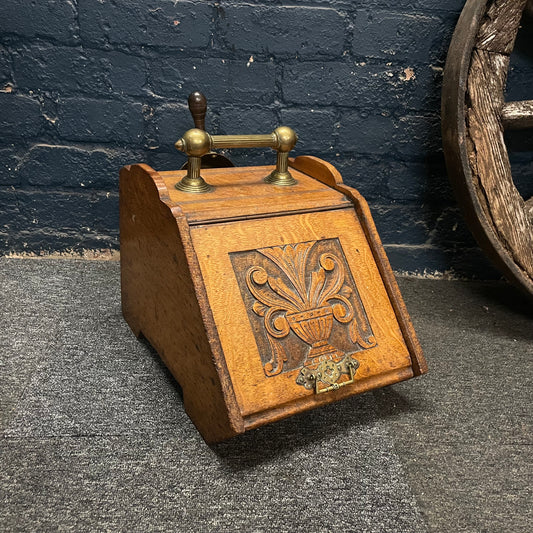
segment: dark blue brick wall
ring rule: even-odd
[[[441,149],[439,114],[441,78],[447,48],[464,0],[319,0],[267,1],[121,0],[1,0],[0,11],[0,253],[118,248],[118,169],[125,164],[144,161],[161,170],[178,168],[185,160],[172,146],[181,133],[192,126],[185,101],[192,90],[200,89],[209,97],[208,130],[217,133],[252,133],[269,131],[281,123],[294,127],[301,138],[294,153],[320,156],[338,166],[348,184],[357,187],[368,200],[394,269],[422,273],[453,271],[462,275],[488,277],[493,275],[462,222],[446,178]],[[533,80],[531,55],[522,51],[514,61],[510,76],[512,97],[526,99]],[[270,151],[234,150],[231,157],[241,166],[273,162]],[[531,186],[532,159],[513,155],[513,169],[525,189]],[[527,43],[518,42],[520,50],[527,50]]]
[[[79,30],[77,20],[77,9],[74,1],[62,0],[45,0],[41,1],[29,0],[5,0],[0,3],[0,17],[2,33],[6,35],[11,34],[30,39],[43,38],[48,38],[56,42],[72,44],[79,42]]]
[[[226,8],[222,2],[220,39],[228,49],[250,53],[267,54],[283,58],[290,58],[297,55],[303,59],[313,60],[318,57],[327,58],[336,58],[342,55],[350,19],[345,13],[329,7],[285,6],[241,5],[237,2],[228,4]]]

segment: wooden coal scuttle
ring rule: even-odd
[[[365,200],[355,189],[344,185],[340,174],[331,164],[311,156],[288,157],[298,137],[290,128],[282,127],[267,135],[212,136],[199,127],[185,133],[175,146],[189,155],[186,170],[158,172],[143,163],[124,167],[120,173],[120,224],[122,303],[124,317],[137,337],[142,335],[150,342],[182,387],[185,410],[207,442],[220,441],[273,421],[379,387],[405,380],[425,372],[427,366]],[[268,147],[278,150],[276,166],[201,168],[202,159],[213,162],[213,150],[217,148]]]

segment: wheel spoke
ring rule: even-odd
[[[518,129],[533,128],[533,100],[522,101],[508,102],[503,105],[502,110],[502,120],[503,126],[507,129]]]

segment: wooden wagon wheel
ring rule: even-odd
[[[448,53],[444,74],[442,98],[442,128],[444,152],[449,176],[469,227],[481,247],[507,279],[524,290],[533,298],[533,197],[525,202],[512,181],[511,169],[503,134],[505,128],[533,128],[533,100],[517,102],[504,102],[504,93],[510,57],[524,9],[533,10],[533,0],[467,0],[456,27]]]

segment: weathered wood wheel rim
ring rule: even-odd
[[[533,101],[504,103],[504,93],[510,56],[513,48],[522,15],[528,0],[467,0],[456,27],[448,53],[444,74],[442,98],[442,124],[443,146],[449,176],[468,225],[483,250],[507,279],[533,297],[533,198],[525,202],[513,183],[509,159],[503,136],[504,128],[533,127]],[[533,3],[529,0],[529,9]]]

